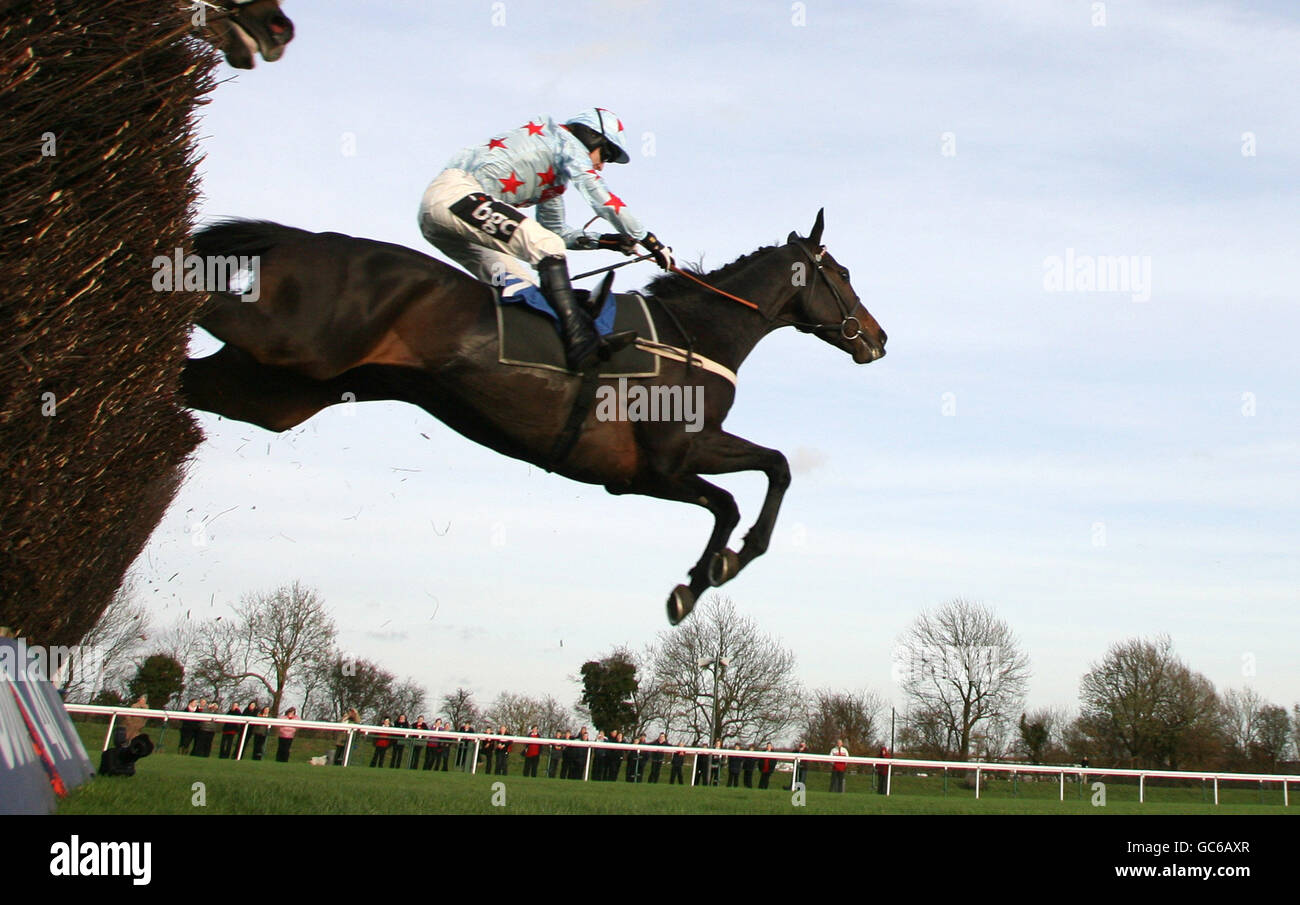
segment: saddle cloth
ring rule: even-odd
[[[542,313],[530,293],[516,291],[510,295],[498,298],[497,313],[500,363],[567,372],[563,342],[559,335],[553,313]],[[607,303],[596,325],[601,335],[627,330],[634,330],[640,339],[657,341],[658,337],[645,300],[639,293],[616,293]],[[658,356],[628,345],[602,365],[600,371],[601,377],[658,377],[659,361]],[[541,293],[533,289],[539,299]]]

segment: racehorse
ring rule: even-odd
[[[668,618],[675,625],[690,612],[702,591],[730,580],[767,549],[791,474],[784,454],[723,431],[722,425],[735,397],[735,372],[760,339],[777,328],[790,325],[847,352],[859,364],[882,358],[887,337],[851,287],[848,273],[821,244],[824,220],[820,210],[809,238],[791,232],[785,245],[759,249],[705,275],[679,271],[658,276],[645,290],[662,354],[658,376],[628,381],[637,385],[703,388],[703,424],[610,418],[580,407],[591,383],[572,373],[503,364],[499,362],[495,289],[444,263],[405,247],[333,233],[313,233],[264,221],[234,220],[208,227],[195,235],[195,251],[202,256],[256,256],[261,265],[256,303],[227,292],[213,293],[196,323],[226,344],[213,355],[187,361],[181,382],[187,405],[276,431],[292,428],[327,406],[343,401],[400,400],[420,406],[465,436],[506,455],[542,466],[577,481],[603,485],[611,494],[638,494],[699,505],[714,514],[714,529],[687,585],[678,585],[668,597]],[[738,553],[726,547],[740,516],[733,496],[700,476],[759,469],[769,479],[764,502]],[[567,427],[573,428],[571,441],[557,446]]]
[[[253,69],[258,52],[266,62],[274,62],[283,55],[285,45],[291,41],[294,35],[293,23],[280,11],[280,0],[191,0],[190,5],[198,25],[198,33],[224,55],[229,65],[241,69]]]

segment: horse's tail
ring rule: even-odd
[[[203,228],[194,234],[193,240],[195,253],[203,257],[237,255],[262,255],[273,247],[290,238],[299,238],[314,235],[307,231],[269,221],[236,218],[221,221]]]

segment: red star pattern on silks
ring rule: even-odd
[[[621,208],[627,205],[619,197],[611,192],[609,199],[605,202],[605,206],[610,206],[614,208],[616,213],[621,213]]]
[[[590,169],[585,172],[591,175],[596,179],[600,179],[601,177],[599,172],[593,169]]]
[[[517,178],[516,172],[512,171],[511,176],[507,179],[498,179],[502,184],[502,192],[511,194],[516,193],[520,186],[524,185],[524,181]]]
[[[496,138],[492,138],[486,146],[490,149],[498,148],[505,149],[508,147],[503,140]]]
[[[553,165],[544,172],[539,172],[536,174],[539,178],[541,186],[549,186],[554,183],[556,176]]]
[[[544,127],[534,123],[530,120],[525,126],[528,130],[529,136],[544,134]]]
[[[539,202],[544,202],[561,195],[565,192],[567,186],[561,185],[553,185],[544,189],[540,195]]]

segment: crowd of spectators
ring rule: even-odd
[[[203,699],[191,699],[187,705],[185,713],[208,715],[206,720],[186,719],[180,721],[179,754],[200,757],[211,757],[217,733],[221,734],[218,758],[263,760],[269,729],[268,725],[235,721],[221,721],[222,712],[220,702]],[[223,715],[230,716],[272,718],[270,706],[262,706],[255,700],[250,700],[244,708],[233,702]],[[288,762],[296,727],[279,727],[277,731],[278,741],[276,761]],[[298,719],[296,708],[290,707],[279,719]],[[247,736],[243,735],[247,724]]]
[[[616,729],[607,735],[599,730],[593,739],[585,725],[576,733],[565,731],[558,739],[543,738],[537,726],[530,727],[522,747],[523,777],[538,777],[545,756],[545,777],[583,780],[588,764],[588,747],[566,744],[574,741],[648,746],[640,751],[607,746],[590,749],[590,780],[603,782],[658,783],[667,762],[670,784],[686,784],[684,773],[688,757],[685,747],[672,745],[663,731],[651,742],[644,732],[632,739]],[[372,750],[370,768],[476,771],[495,776],[510,775],[510,755],[516,746],[508,726],[483,726],[476,756],[474,740],[409,735],[411,729],[469,735],[476,731],[468,721],[457,726],[438,717],[430,724],[422,714],[413,722],[400,713],[395,721],[384,717],[379,726],[392,732],[367,732]],[[206,715],[207,719],[182,720],[178,753],[210,758],[217,733],[221,734],[218,758],[263,759],[270,727],[260,724],[241,722],[223,721],[219,702],[191,698],[185,712]],[[695,785],[768,789],[780,762],[770,741],[762,750],[746,749],[735,741],[726,752],[700,756],[694,761]],[[270,707],[251,699],[243,708],[232,702],[225,716],[272,718]],[[277,727],[276,761],[288,762],[296,727]],[[844,792],[847,762],[830,763],[830,791]],[[338,766],[350,761],[346,733],[337,742],[332,760]],[[878,792],[884,793],[888,767],[881,765],[874,770]],[[806,784],[808,761],[799,761],[792,781]],[[355,708],[348,710],[339,722],[361,725],[361,716]],[[849,757],[843,739],[828,753],[834,757]],[[290,707],[280,719],[297,719],[296,709]],[[806,743],[800,742],[791,752],[810,753]],[[363,737],[357,732],[352,739],[354,752]],[[724,750],[722,739],[714,739],[713,749]],[[881,747],[877,756],[890,757],[887,747]]]

